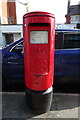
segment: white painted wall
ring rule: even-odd
[[[19,33],[14,33],[14,41],[19,40],[21,38],[21,34]]]
[[[6,41],[5,36],[6,33],[10,34],[8,33],[13,33],[14,35],[14,41],[15,41],[23,37],[23,30],[22,25],[0,25],[0,46],[5,45]]]
[[[21,33],[22,31],[22,25],[1,25],[2,31],[2,33]]]

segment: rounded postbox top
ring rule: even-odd
[[[33,11],[35,12],[30,12],[26,14],[23,16],[24,18],[28,17],[37,16],[42,16],[53,17],[54,19],[54,14],[46,12],[40,11]]]

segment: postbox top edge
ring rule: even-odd
[[[52,17],[54,18],[54,14],[48,12],[38,11],[33,11],[35,12],[30,12],[25,14],[23,17],[23,18],[33,16],[41,16],[39,15],[43,16],[47,16]]]

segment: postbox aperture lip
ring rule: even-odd
[[[40,11],[32,11],[34,12],[29,12],[22,17],[24,18],[28,17],[39,16],[50,17],[54,18],[54,14],[48,12]]]

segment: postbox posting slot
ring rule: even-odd
[[[33,26],[39,26],[37,27],[41,26],[46,27],[44,26],[49,26],[49,23],[31,23],[28,25],[32,27]]]

